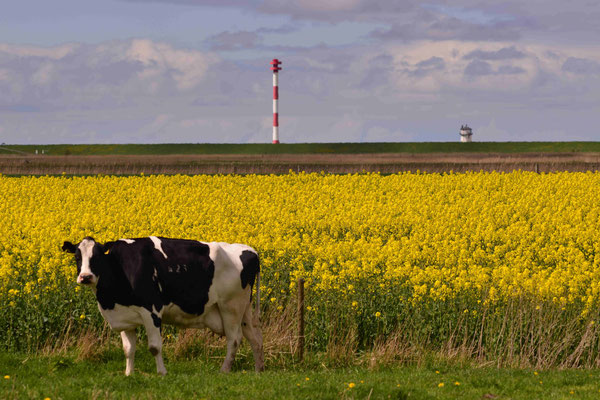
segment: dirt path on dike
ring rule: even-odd
[[[203,155],[112,155],[98,156],[0,155],[0,173],[6,175],[56,175],[64,173],[69,175],[112,174],[120,175],[139,174],[277,174],[292,172],[356,173],[365,172],[395,173],[405,171],[433,173],[479,171],[489,171],[509,172],[515,170],[535,171],[540,173],[562,171],[600,171],[600,153],[441,153],[419,154],[397,153],[379,153],[377,154],[308,154],[246,155],[223,154]]]

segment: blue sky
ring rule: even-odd
[[[467,123],[474,128],[474,141],[600,140],[600,3],[593,1],[564,2],[548,0],[498,2],[469,0],[445,1],[327,0],[153,0],[66,0],[42,1],[24,0],[5,4],[0,15],[0,143],[48,143],[271,142],[271,75],[268,62],[273,58],[284,60],[280,79],[280,138],[282,142],[457,141],[460,124]]]

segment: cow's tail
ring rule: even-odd
[[[254,315],[255,321],[258,323],[260,320],[260,269],[259,267],[257,272],[256,279],[256,305]]]

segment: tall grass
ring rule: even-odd
[[[362,366],[373,368],[392,365],[426,365],[432,357],[448,361],[487,366],[545,369],[549,368],[600,367],[600,331],[594,321],[599,317],[597,312],[584,319],[576,308],[565,309],[552,303],[540,305],[538,301],[522,298],[492,307],[479,306],[458,301],[428,301],[418,305],[400,304],[390,295],[373,303],[374,308],[394,317],[377,318],[360,312],[350,313],[333,299],[326,301],[309,289],[306,298],[307,304],[327,304],[306,312],[306,337],[307,359],[318,358],[331,367]],[[66,280],[62,283],[65,291],[39,293],[39,298],[25,297],[12,309],[0,309],[0,339],[5,350],[49,353],[62,353],[76,349],[81,359],[98,359],[103,352],[120,344],[119,335],[111,331],[98,312],[94,296],[89,289],[75,292],[73,283]],[[265,299],[262,309],[262,328],[264,333],[266,360],[274,365],[295,366],[297,338],[297,316],[295,291],[287,291],[275,306]],[[199,357],[215,361],[225,355],[225,341],[209,331],[187,330],[167,326],[163,333],[166,346],[175,358],[187,359]],[[146,349],[144,330],[139,328],[140,342],[138,349]],[[281,281],[275,288],[289,286],[289,282]]]

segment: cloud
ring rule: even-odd
[[[506,65],[500,65],[497,71],[498,74],[511,75],[518,74],[522,74],[527,72],[525,69],[518,66]]]
[[[42,47],[23,45],[19,45],[0,43],[0,61],[12,58],[20,57],[25,58],[43,58],[55,60],[61,59],[77,50],[80,46],[79,44],[71,43],[53,47],[45,48],[47,47]]]
[[[127,51],[127,59],[140,62],[144,67],[137,76],[142,79],[168,76],[174,80],[179,90],[188,90],[193,88],[199,84],[206,74],[208,67],[218,59],[215,56],[203,53],[199,51],[183,49],[177,49],[168,44],[162,43],[156,43],[149,40],[136,39],[132,41]]]
[[[600,62],[594,60],[582,58],[573,57],[569,57],[562,65],[562,71],[563,71],[579,75],[591,75],[600,74]]]
[[[49,48],[38,48],[0,45],[0,105],[33,104],[33,109],[48,109],[95,107],[102,107],[118,104],[133,104],[142,96],[153,95],[157,96],[189,91],[195,88],[203,82],[210,67],[218,61],[218,57],[211,53],[176,48],[168,44],[139,39],[107,42],[94,45],[72,45]]]
[[[234,7],[247,8],[255,7],[259,2],[255,0],[119,0],[121,1],[135,3],[163,3],[167,4],[180,5],[210,7]]]
[[[410,72],[414,76],[424,76],[429,74],[433,71],[440,71],[445,69],[445,62],[443,58],[436,56],[432,56],[431,58],[421,61],[416,64],[416,69]]]
[[[388,29],[377,29],[368,36],[373,39],[384,40],[398,40],[405,41],[424,40],[422,39],[445,41],[458,39],[463,40],[486,41],[497,41],[516,40],[520,38],[520,34],[516,29],[504,26],[504,24],[490,25],[484,25],[462,21],[456,18],[434,15],[424,18],[420,16],[413,18],[401,18],[400,22],[392,21]]]
[[[465,75],[469,77],[475,77],[489,75],[493,74],[493,70],[491,64],[485,61],[478,60],[474,60],[468,64],[464,71]]]
[[[509,47],[504,47],[496,51],[486,51],[478,49],[469,53],[464,56],[465,59],[494,60],[519,59],[525,58],[526,54],[516,49],[514,45]]]

